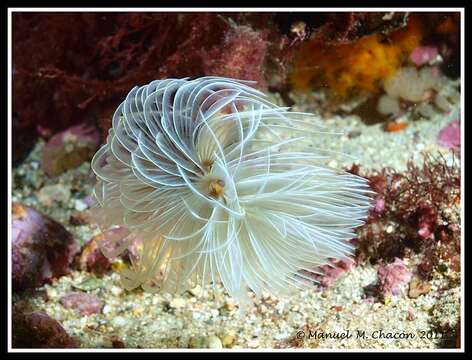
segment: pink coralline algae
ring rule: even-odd
[[[396,257],[394,262],[386,265],[380,266],[377,273],[378,279],[378,291],[382,298],[386,299],[394,295],[398,295],[402,292],[402,288],[410,281],[411,274],[406,267],[402,260]]]
[[[59,322],[43,312],[36,311],[32,312],[22,306],[14,306],[12,313],[12,348],[76,348],[80,344],[68,334]]]
[[[50,176],[56,176],[67,170],[78,166],[85,161],[90,160],[100,143],[100,135],[95,127],[81,124],[70,128],[53,136],[48,142],[45,147],[42,154],[41,165],[43,171]]]
[[[377,197],[379,198],[375,199],[374,206],[374,211],[379,214],[383,213],[385,209],[385,200],[381,197]]]
[[[18,291],[41,286],[46,282],[68,273],[74,256],[77,252],[78,248],[72,235],[60,224],[31,208],[18,203],[12,203],[12,276],[13,290]]]
[[[461,144],[460,123],[460,119],[456,119],[450,123],[443,129],[439,133],[437,139],[437,143],[442,146],[455,151],[459,151]]]
[[[327,287],[334,283],[337,279],[350,270],[355,266],[355,261],[350,258],[345,258],[347,259],[340,260],[335,263],[328,265],[323,265],[318,268],[324,274],[316,276],[316,280],[320,283],[318,284],[323,287]]]
[[[415,65],[419,67],[423,65],[428,64],[435,60],[437,58],[438,52],[438,48],[434,46],[420,46],[416,48],[415,48],[410,55],[410,59]]]
[[[103,303],[95,296],[90,294],[77,292],[71,292],[63,296],[60,300],[61,304],[66,308],[70,308],[78,310],[80,314],[84,315],[99,314],[101,311]]]
[[[432,237],[435,227],[436,229],[438,215],[435,209],[427,204],[423,202],[419,204],[416,213],[418,221],[418,229],[419,227],[418,234],[423,239],[427,239]]]

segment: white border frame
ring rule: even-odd
[[[465,37],[465,9],[456,7],[446,8],[357,8],[318,8],[314,7],[292,8],[287,7],[265,8],[246,8],[242,7],[216,8],[211,7],[199,8],[177,8],[173,7],[153,8],[105,8],[101,7],[95,8],[86,7],[82,8],[39,8],[29,7],[21,8],[10,7],[8,11],[7,31],[8,41],[8,103],[7,107],[8,113],[8,175],[8,254],[11,254],[11,230],[12,180],[11,176],[12,168],[12,29],[12,12],[19,12],[128,12],[132,11],[137,12],[218,12],[222,13],[233,12],[348,12],[383,12],[387,11],[410,12],[461,12],[461,38],[461,91],[460,95],[461,101],[460,111],[461,121],[461,349],[455,349],[224,349],[220,350],[206,349],[86,349],[79,348],[73,349],[12,349],[12,325],[11,321],[12,299],[11,256],[8,256],[8,270],[7,274],[8,294],[8,352],[24,352],[28,353],[39,352],[120,352],[124,353],[131,352],[238,352],[246,351],[255,352],[383,352],[463,352],[465,339],[464,334],[465,277],[464,258],[465,249],[464,238],[464,200],[465,196],[464,144],[464,119],[465,67],[464,63]]]

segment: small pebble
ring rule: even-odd
[[[124,326],[128,323],[128,320],[126,318],[119,316],[112,318],[111,323],[111,325],[117,328]]]
[[[235,341],[235,336],[232,334],[228,334],[224,336],[222,340],[222,345],[225,347],[231,347],[231,346]]]
[[[255,348],[259,347],[259,340],[257,339],[252,339],[247,342],[247,346],[250,348]]]
[[[197,286],[189,290],[190,294],[191,294],[196,297],[198,297],[202,295],[202,289],[200,285],[197,285]]]
[[[83,200],[77,199],[74,202],[74,208],[78,211],[83,211],[87,209],[88,207],[88,206]]]
[[[185,299],[181,298],[174,298],[170,303],[170,307],[178,309],[185,307],[186,303]]]
[[[231,312],[231,311],[235,310],[236,306],[236,304],[234,300],[232,299],[228,299],[225,303],[224,305],[224,309]]]
[[[216,336],[210,336],[206,338],[206,343],[209,349],[219,349],[223,348],[223,345],[220,339]]]
[[[196,349],[202,348],[206,348],[206,342],[204,337],[194,337],[189,340],[188,347],[191,348],[198,348]]]
[[[80,226],[89,224],[92,220],[91,218],[91,214],[87,211],[79,211],[75,210],[77,211],[72,212],[69,218],[69,223],[74,226]]]
[[[92,277],[83,281],[78,284],[73,284],[72,286],[77,289],[85,291],[89,291],[94,290],[100,287],[102,285],[101,284],[100,280],[94,277]]]
[[[60,300],[61,304],[66,308],[76,309],[83,315],[99,314],[103,305],[101,300],[100,300],[95,296],[90,294],[84,293],[75,292],[71,292],[63,296]]]
[[[47,206],[52,206],[53,202],[57,202],[65,204],[69,201],[70,197],[70,188],[60,184],[55,185],[51,185],[45,186],[38,192],[37,196],[38,200],[42,205]]]
[[[115,286],[113,286],[110,290],[113,295],[117,297],[118,297],[123,293],[123,289],[119,287]]]
[[[411,280],[409,285],[409,289],[408,296],[411,298],[417,298],[421,295],[427,294],[431,289],[431,285],[429,282],[421,280],[418,276],[414,276]]]

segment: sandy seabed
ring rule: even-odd
[[[39,289],[38,295],[28,295],[35,309],[44,311],[60,322],[68,333],[79,340],[82,348],[112,347],[113,339],[120,339],[127,348],[303,348],[424,349],[445,347],[451,340],[460,309],[460,274],[449,272],[434,275],[429,292],[416,298],[410,298],[407,291],[385,302],[366,298],[363,287],[376,282],[377,267],[367,264],[355,267],[339,278],[329,288],[295,292],[289,297],[277,298],[267,294],[258,299],[243,312],[219,285],[215,289],[198,287],[178,295],[145,293],[141,290],[127,291],[122,289],[116,271],[99,278],[87,272],[75,272]],[[409,158],[420,164],[422,152],[451,154],[436,145],[436,137],[439,131],[453,119],[459,117],[459,108],[448,114],[439,114],[432,119],[411,122],[403,131],[391,133],[383,131],[381,124],[367,126],[356,116],[334,117],[326,120],[325,125],[331,131],[343,131],[345,135],[333,137],[314,136],[305,140],[315,148],[323,148],[350,154],[353,158],[333,155],[327,165],[347,168],[354,163],[360,164],[363,170],[380,169],[387,166],[403,171]],[[44,142],[40,140],[26,160],[13,170],[13,200],[35,208],[63,224],[81,245],[100,232],[93,224],[76,226],[69,223],[70,214],[87,208],[82,199],[91,192],[93,182],[89,162],[69,171],[54,179],[46,177],[40,168],[39,161]],[[84,316],[72,309],[65,309],[59,300],[67,293],[84,287],[87,283],[87,292],[96,296],[103,302],[102,313]],[[311,111],[308,106],[296,105],[295,110]],[[50,193],[56,194],[56,201],[50,202]],[[26,295],[15,295],[13,301],[17,301]],[[409,265],[412,259],[404,259],[405,265]]]

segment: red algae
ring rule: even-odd
[[[36,133],[39,128],[43,134],[53,133],[79,123],[99,124],[105,136],[110,124],[102,119],[109,119],[124,95],[135,85],[166,77],[196,77],[213,74],[258,81],[261,88],[265,87],[265,64],[269,44],[267,37],[269,33],[274,44],[270,46],[271,55],[276,58],[285,38],[270,21],[259,24],[253,30],[251,23],[254,19],[247,20],[238,14],[194,13],[40,13],[16,13],[13,17],[13,110],[18,119],[18,129]],[[237,19],[242,24],[236,24],[230,17]],[[50,38],[54,38],[54,46],[50,46]]]
[[[203,60],[205,74],[219,76],[223,76],[236,79],[252,80],[257,81],[256,86],[263,89],[268,85],[263,77],[263,67],[268,48],[267,33],[255,31],[246,26],[238,26],[226,33],[222,46],[213,47],[208,53],[208,57]]]
[[[368,175],[371,187],[377,194],[374,207],[371,211],[365,225],[358,230],[358,239],[357,258],[359,262],[368,261],[375,263],[391,262],[396,258],[408,257],[416,253],[420,255],[420,262],[417,267],[418,274],[425,279],[431,278],[433,271],[437,270],[441,260],[447,262],[452,269],[457,269],[456,263],[457,257],[460,253],[460,220],[458,211],[453,210],[458,204],[460,197],[460,169],[454,164],[447,164],[446,159],[441,156],[435,157],[425,154],[423,167],[415,166],[412,162],[408,163],[406,172],[400,173],[392,169],[384,169],[380,172]],[[360,168],[354,168],[350,170],[357,174]]]
[[[58,321],[52,318],[44,312],[38,311],[30,311],[27,305],[20,303],[14,305],[12,311],[12,348],[74,348],[79,347],[79,342],[69,335]]]

